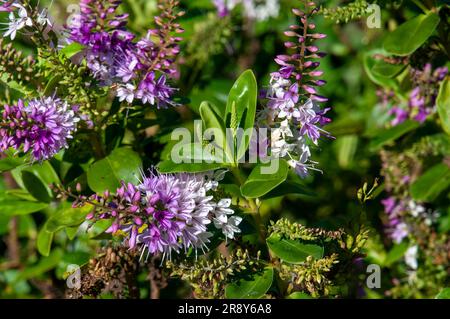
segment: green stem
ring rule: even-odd
[[[411,0],[414,4],[420,8],[424,13],[428,13],[430,10],[425,7],[421,2],[422,1],[416,0]]]
[[[265,228],[259,211],[259,207],[256,203],[254,199],[250,198],[245,198],[249,206],[251,215],[253,216],[256,226],[261,242],[265,242],[266,235],[265,230]],[[245,182],[245,178],[239,168],[232,168],[231,171],[233,175],[238,182],[238,184],[242,186]]]

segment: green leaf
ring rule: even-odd
[[[415,121],[409,120],[398,125],[383,131],[377,136],[373,139],[369,145],[370,151],[377,151],[383,146],[399,138],[405,134],[419,127],[421,124]]]
[[[402,72],[406,67],[406,65],[402,64],[392,64],[388,63],[383,60],[377,60],[373,66],[372,70],[373,74],[377,75],[382,77],[393,78]]]
[[[35,202],[36,200],[29,192],[23,189],[7,189],[9,190],[5,190],[5,195],[14,197],[17,199],[28,201]]]
[[[435,299],[450,299],[450,288],[445,288],[441,290],[435,297]]]
[[[159,163],[158,167],[158,171],[162,173],[168,173],[189,172],[193,173],[198,172],[202,172],[214,170],[223,167],[223,165],[218,163],[182,163],[178,164],[173,162],[170,160],[166,160]]]
[[[88,230],[88,235],[89,239],[103,239],[103,236],[106,236],[107,238],[112,237],[110,236],[112,235],[103,233],[111,226],[112,222],[113,221],[109,220],[105,219],[106,220],[100,220],[94,223]]]
[[[49,203],[43,203],[31,201],[27,201],[16,199],[0,197],[0,214],[6,216],[10,216],[25,215],[36,212],[40,211],[48,207]]]
[[[0,76],[0,82],[11,89],[16,91],[20,93],[25,96],[30,96],[34,93],[32,89],[25,84],[23,82],[22,84],[12,80],[8,80],[8,75],[5,73],[1,73]]]
[[[61,75],[56,75],[51,78],[47,84],[44,90],[44,96],[49,96],[55,93],[60,82],[62,78]]]
[[[273,281],[274,273],[273,268],[267,267],[262,273],[258,273],[253,275],[251,279],[241,279],[236,282],[230,283],[225,288],[225,295],[227,299],[258,299],[264,296],[271,286]]]
[[[119,187],[121,181],[128,182],[137,182],[140,174],[140,170],[142,166],[142,161],[138,154],[132,150],[127,148],[120,148],[114,150],[109,156],[92,164],[87,171],[87,178],[89,187],[97,193],[101,193],[107,190],[114,191]]]
[[[445,163],[441,163],[434,166],[428,170],[413,183],[410,187],[410,191],[412,196],[415,200],[427,202],[432,202],[438,197],[440,193],[447,189],[450,185],[450,169]]]
[[[56,232],[64,228],[69,227],[77,226],[81,224],[85,219],[87,215],[92,209],[92,205],[87,205],[83,207],[79,208],[72,208],[70,203],[65,202],[60,205],[57,211],[50,216],[46,223],[46,230],[50,232]]]
[[[42,187],[44,188],[50,198],[53,198],[53,193],[51,189],[50,190],[50,185],[55,184],[61,184],[60,180],[57,174],[51,164],[47,161],[42,163],[29,166],[24,166],[18,167],[12,170],[11,173],[19,186],[25,189],[28,187],[32,187],[28,181],[26,186],[23,180],[23,172],[28,172],[33,174],[38,177],[41,182]],[[29,176],[28,173],[24,175]],[[45,192],[42,190],[42,194]],[[33,191],[36,192],[36,190]]]
[[[34,174],[30,172],[26,171],[22,171],[22,180],[27,191],[36,199],[41,202],[48,203],[50,203],[52,199],[52,196],[50,195],[48,190],[41,180]]]
[[[65,230],[66,233],[68,238],[70,239],[68,240],[73,240],[77,234],[79,229],[79,226],[74,226],[76,227],[66,227]]]
[[[73,42],[65,47],[59,52],[64,55],[68,58],[70,59],[70,58],[84,50],[84,46],[82,44],[75,42]]]
[[[409,55],[415,51],[431,36],[438,25],[440,20],[438,14],[430,12],[427,14],[422,14],[404,23],[392,32],[387,33],[387,35],[384,41],[384,49],[393,54],[403,56]]]
[[[296,240],[285,239],[276,234],[272,234],[266,241],[268,246],[273,253],[279,258],[289,263],[300,263],[305,261],[308,256],[312,256],[316,259],[322,258],[324,253],[324,247],[314,244],[306,244]]]
[[[254,127],[257,101],[257,82],[252,70],[245,70],[240,76],[234,84],[230,91],[227,102],[225,113],[225,126],[232,129],[234,132],[238,127],[244,130],[251,129]],[[249,134],[246,139],[246,135],[241,134],[242,136],[235,136],[235,150],[236,152],[235,163],[244,156],[249,146],[252,134]]]
[[[288,298],[286,299],[314,299],[313,297],[306,293],[302,292],[295,292],[286,297]]]
[[[446,133],[450,135],[450,79],[447,78],[441,85],[437,99],[437,107],[439,116],[442,123],[442,125]]]
[[[288,163],[284,160],[274,160],[267,164],[259,164],[253,169],[245,183],[241,187],[241,192],[243,196],[250,198],[255,198],[260,197],[266,194],[275,188],[286,180],[288,172]]]
[[[371,81],[378,85],[389,88],[394,89],[398,89],[399,84],[396,80],[373,72],[374,67],[378,61],[374,57],[375,54],[381,54],[385,56],[386,52],[382,50],[375,50],[367,52],[364,56],[363,61],[364,69]]]
[[[7,157],[0,159],[0,173],[6,172],[26,163],[28,159],[28,157],[15,157],[11,155],[8,154],[8,152],[3,153],[7,155]]]
[[[16,168],[11,171],[11,173],[15,179],[19,186],[25,189],[35,198],[41,201],[46,202],[50,202],[53,197],[53,193],[51,189],[50,190],[50,185],[55,184],[60,184],[60,180],[57,174],[51,164],[47,161],[42,163],[29,166],[21,166]]]
[[[300,195],[315,196],[316,194],[305,186],[297,182],[289,180],[286,180],[286,181],[282,183],[274,189],[269,192],[262,197],[262,199],[265,199],[278,197],[292,194],[293,195]]]
[[[46,229],[46,225],[44,223],[44,225],[41,229],[38,234],[37,241],[37,248],[40,254],[44,256],[49,256],[50,250],[51,250],[51,246],[53,239],[54,233],[50,232]]]
[[[388,267],[402,258],[408,249],[409,247],[409,243],[404,241],[402,243],[394,245],[388,253],[384,261],[384,266]]]
[[[234,162],[232,154],[226,138],[225,127],[223,122],[218,114],[208,102],[203,102],[200,106],[199,112],[202,119],[205,131],[209,129],[214,130],[214,144],[225,152],[225,162],[230,163]]]
[[[170,160],[174,161],[175,160],[174,156],[177,156],[181,163],[189,164],[202,163],[217,163],[221,164],[226,162],[225,154],[223,154],[222,149],[214,149],[214,154],[212,154],[213,150],[207,145],[204,146],[200,143],[186,143],[181,146],[178,150],[180,152],[173,154],[171,153]],[[173,147],[171,152],[174,152]]]

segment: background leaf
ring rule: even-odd
[[[266,194],[275,188],[286,180],[288,172],[288,165],[285,160],[279,160],[279,167],[274,173],[270,174],[269,173],[263,174],[263,169],[271,166],[273,162],[266,164],[260,164],[255,167],[252,171],[245,183],[241,187],[241,192],[243,196],[250,198],[255,198],[260,197]]]
[[[262,273],[258,273],[253,275],[251,279],[240,279],[239,281],[231,283],[226,286],[225,291],[226,298],[231,299],[258,299],[264,296],[271,286],[272,285],[274,273],[273,268],[267,267]]]
[[[120,185],[120,181],[131,182],[137,182],[140,175],[140,170],[142,167],[142,161],[138,154],[132,150],[127,148],[120,148],[114,150],[110,155],[103,159],[92,164],[87,171],[87,178],[89,187],[97,193],[101,193],[106,190],[115,191]]]
[[[405,254],[409,247],[409,243],[404,241],[398,244],[395,244],[388,253],[384,262],[384,266],[388,267],[392,265],[394,263],[400,260]]]
[[[408,120],[398,125],[383,131],[371,141],[369,147],[371,151],[375,151],[379,149],[383,146],[399,138],[405,134],[419,127],[420,123],[410,120]]]
[[[312,256],[316,259],[322,258],[324,253],[324,247],[314,244],[310,244],[302,243],[299,241],[281,238],[279,235],[273,234],[266,240],[267,244],[270,249],[276,256],[284,261],[291,263],[300,263],[305,261],[308,256]]]
[[[438,25],[440,20],[438,15],[432,11],[427,14],[423,14],[416,17],[405,22],[392,32],[387,33],[387,35],[384,41],[384,49],[389,52],[396,55],[405,56],[410,54],[417,50],[432,34]]]
[[[47,231],[45,223],[44,225],[41,229],[38,234],[37,241],[37,247],[40,254],[44,256],[49,256],[53,239],[54,233],[52,232]]]
[[[438,113],[439,114],[442,125],[446,133],[450,135],[450,80],[447,78],[441,85],[438,97],[436,103],[437,103]]]
[[[410,187],[411,195],[415,200],[429,202],[434,200],[438,197],[440,193],[447,189],[450,185],[450,169],[445,163],[441,163],[434,166],[428,170],[413,183]]]

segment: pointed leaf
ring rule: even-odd
[[[447,78],[441,85],[439,93],[437,100],[437,105],[438,111],[442,125],[446,133],[450,135],[450,79]]]
[[[303,243],[298,240],[285,239],[276,234],[272,234],[266,241],[268,246],[273,253],[279,258],[289,263],[300,263],[305,261],[308,256],[312,256],[316,259],[322,258],[324,253],[324,247],[314,244],[309,244]]]
[[[260,164],[255,167],[252,171],[247,180],[241,187],[241,192],[243,196],[250,198],[255,198],[263,196],[271,191],[286,180],[288,173],[288,166],[285,160],[278,160],[278,165],[276,163],[277,161],[273,161],[268,164]],[[273,167],[276,168],[272,171],[269,167]]]
[[[120,148],[113,151],[110,155],[103,159],[92,164],[87,171],[87,178],[89,187],[97,193],[101,193],[106,190],[115,191],[120,185],[120,181],[131,182],[137,182],[140,174],[140,170],[142,166],[142,162],[138,154],[132,150],[127,148]]]
[[[240,279],[239,281],[228,284],[225,288],[225,294],[226,298],[231,299],[258,299],[264,296],[271,286],[272,285],[274,273],[273,268],[267,267],[262,273],[258,273],[253,275],[251,279]]]
[[[430,12],[427,14],[422,14],[404,23],[392,32],[387,33],[387,35],[384,41],[384,49],[393,54],[402,56],[409,55],[415,51],[431,36],[438,25],[440,20],[438,14]]]

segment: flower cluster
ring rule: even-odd
[[[105,219],[112,220],[112,225],[106,232],[114,234],[121,233],[125,235],[125,243],[131,250],[139,245],[142,251],[141,256],[147,251],[147,257],[151,254],[162,253],[164,257],[171,258],[172,252],[186,251],[191,248],[204,250],[212,234],[207,227],[211,223],[229,239],[233,239],[236,233],[240,232],[238,226],[243,218],[233,215],[234,211],[230,208],[231,200],[223,197],[216,202],[213,195],[219,183],[209,174],[179,174],[175,175],[167,174],[152,173],[148,176],[142,175],[140,184],[123,183],[113,196],[107,191],[102,196],[94,195],[90,197],[78,196],[73,206],[79,207],[89,203],[96,208],[86,218],[93,221]]]
[[[311,161],[310,142],[317,146],[320,136],[332,137],[329,133],[321,128],[332,120],[324,116],[331,108],[320,109],[318,103],[328,101],[325,97],[318,94],[317,88],[324,85],[325,81],[317,78],[324,73],[316,68],[321,64],[316,60],[326,55],[313,44],[315,40],[325,38],[326,34],[314,33],[315,25],[309,20],[318,11],[313,2],[309,2],[306,7],[306,12],[297,9],[293,10],[294,14],[299,17],[301,24],[290,26],[290,30],[285,32],[286,36],[294,39],[285,43],[286,48],[294,50],[294,54],[277,56],[275,60],[280,67],[278,71],[271,74],[270,85],[266,95],[267,101],[267,108],[260,112],[258,116],[260,125],[276,126],[271,135],[271,147],[272,155],[281,158],[287,158],[290,166],[294,168],[297,174],[302,177],[307,177],[309,169],[315,169],[316,162]]]
[[[414,86],[413,90],[409,93],[408,103],[406,108],[399,106],[392,107],[388,114],[395,116],[394,117],[391,122],[391,126],[395,126],[403,122],[408,119],[414,120],[423,123],[430,114],[434,113],[439,84],[444,80],[448,73],[447,67],[438,67],[433,71],[431,63],[427,63],[422,70],[414,69],[411,71],[412,79]]]
[[[72,135],[76,130],[76,126],[79,119],[75,114],[74,110],[65,102],[55,97],[48,97],[44,98],[30,100],[26,106],[23,100],[19,100],[17,105],[5,105],[0,124],[0,150],[5,151],[11,147],[18,151],[23,147],[23,152],[31,151],[33,159],[39,161],[49,159],[62,149],[68,147],[68,139],[72,139]]]
[[[381,201],[384,206],[385,212],[388,217],[388,221],[386,225],[386,229],[389,236],[395,243],[399,243],[410,234],[410,229],[408,220],[411,219],[420,220],[429,226],[435,222],[438,216],[438,213],[432,210],[426,208],[422,205],[408,198],[397,199],[395,196],[391,196]]]
[[[35,11],[31,10],[31,7],[28,11],[25,6],[20,3],[20,1],[2,1],[2,3],[0,6],[0,12],[9,12],[8,20],[6,32],[2,35],[5,37],[10,37],[13,41],[16,36],[18,31],[28,27],[29,28],[34,27],[32,26],[38,27],[41,29],[47,26],[53,26],[47,15],[47,10],[45,9],[40,12]]]
[[[175,35],[184,32],[174,20],[184,12],[175,13],[175,8],[179,2],[174,0],[161,0],[160,8],[163,14],[154,18],[158,28],[148,30],[146,37],[136,40],[136,35],[126,30],[128,14],[117,14],[116,12],[121,2],[117,0],[80,0],[81,12],[72,19],[68,27],[70,34],[68,40],[85,45],[85,54],[88,66],[95,77],[103,85],[114,85],[117,89],[117,95],[121,101],[126,101],[131,104],[135,99],[141,100],[144,104],[163,106],[174,103],[170,100],[175,90],[167,84],[167,78],[175,76],[177,72],[174,62],[180,50],[178,44],[181,38]]]
[[[243,10],[243,14],[247,17],[253,20],[262,21],[266,20],[272,17],[277,17],[279,13],[280,9],[280,5],[278,0],[266,0],[262,1],[248,0],[214,0],[214,4],[217,9],[217,13],[219,17],[223,17],[229,15],[230,12],[240,4],[242,5]]]

